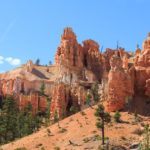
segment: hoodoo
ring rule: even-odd
[[[104,93],[105,99],[101,94],[99,101],[105,102],[105,106],[108,111],[113,111],[120,110],[125,108],[126,100],[128,97],[132,98],[132,110],[135,107],[137,102],[142,104],[144,111],[142,112],[147,112],[146,110],[149,104],[145,105],[143,99],[147,99],[150,95],[150,68],[149,70],[150,62],[150,32],[147,38],[144,42],[142,52],[138,46],[135,54],[128,53],[125,49],[121,48],[114,49],[107,48],[104,53],[100,53],[99,48],[100,48],[99,44],[95,41],[90,39],[86,40],[81,44],[78,43],[77,38],[71,27],[65,28],[61,37],[60,45],[58,46],[55,57],[55,63],[49,66],[45,66],[34,64],[31,59],[25,64],[11,71],[4,73],[0,75],[0,97],[3,97],[7,95],[13,95],[17,101],[20,109],[24,109],[25,106],[30,102],[33,106],[33,112],[36,113],[40,111],[45,112],[47,105],[47,97],[51,97],[51,115],[52,117],[57,110],[60,118],[69,115],[70,108],[74,107],[78,110],[85,108],[86,98],[87,94],[91,89],[95,83],[98,83],[99,93]],[[44,85],[44,95],[40,95],[40,89],[43,83]],[[91,101],[93,101],[93,97],[91,97]]]

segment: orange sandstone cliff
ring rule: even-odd
[[[100,47],[96,41],[92,40],[86,40],[81,44],[78,43],[77,38],[75,34],[71,28],[65,28],[61,38],[60,44],[57,49],[55,57],[55,64],[48,66],[36,65],[30,60],[25,64],[11,71],[1,74],[0,75],[0,100],[7,95],[13,95],[17,101],[20,109],[24,109],[25,106],[30,102],[33,107],[33,112],[35,113],[39,111],[44,112],[47,107],[47,97],[51,97],[51,116],[53,117],[55,112],[57,111],[60,118],[69,115],[69,111],[72,106],[79,110],[85,108],[85,102],[86,96],[93,84],[98,83],[99,86],[100,100],[101,101],[105,100],[106,107],[108,111],[114,111],[126,108],[125,107],[126,99],[129,97],[133,99],[132,106],[133,110],[135,110],[135,105],[140,104],[144,110],[148,107],[149,103],[146,103],[150,95],[150,71],[149,67],[150,63],[150,33],[147,38],[144,42],[142,51],[138,48],[134,54],[128,53],[122,48],[113,49],[107,48],[104,53],[100,53],[99,49]],[[40,87],[44,82],[45,88],[45,95],[39,95]],[[148,111],[142,111],[145,113],[150,113]]]

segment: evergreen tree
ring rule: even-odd
[[[16,129],[17,131],[17,119],[18,109],[17,109],[15,100],[10,96],[7,96],[4,101],[4,102],[0,118],[1,121],[0,126],[1,129],[0,134],[2,134],[3,138],[3,142],[11,141],[15,139],[17,136]]]
[[[70,110],[71,114],[75,114],[77,112],[77,108],[76,110],[75,106],[71,105],[73,106],[71,106],[69,112]]]
[[[0,144],[4,144],[5,142],[5,141],[6,127],[4,126],[6,126],[3,120],[4,120],[4,117],[2,113],[1,112],[0,119]]]
[[[42,84],[40,88],[40,95],[43,96],[45,95],[45,83],[43,81]]]
[[[126,107],[128,111],[129,114],[131,110],[131,108],[132,98],[133,100],[132,96],[127,96],[125,99]]]
[[[39,116],[37,115],[34,116],[32,113],[32,107],[31,103],[28,103],[28,104],[25,109],[24,124],[24,134],[26,135],[30,134],[39,129],[41,122],[41,120]]]
[[[104,106],[100,104],[100,106],[99,104],[97,108],[96,109],[95,116],[97,117],[97,121],[96,125],[98,129],[99,127],[102,131],[102,145],[106,144],[105,143],[104,141],[105,137],[105,132],[104,131],[105,127],[105,123],[109,123],[111,121],[111,117],[109,113],[105,112],[104,107]]]
[[[36,65],[40,65],[40,59],[38,58],[35,62]]]
[[[50,121],[50,109],[51,101],[51,97],[47,97],[47,103],[46,116],[45,114],[46,120],[46,126],[49,125]]]
[[[52,65],[52,61],[50,59],[49,64],[50,65]]]
[[[97,102],[99,101],[100,96],[99,95],[99,91],[98,93],[99,88],[98,83],[96,83],[92,86],[91,90],[93,97],[94,101]]]
[[[60,127],[59,122],[59,118],[58,113],[59,112],[55,111],[54,116],[54,122],[57,123],[58,123],[58,127]]]
[[[91,103],[91,95],[88,93],[86,97],[86,103],[89,107]]]
[[[149,124],[146,124],[144,128],[144,137],[142,145],[142,150],[150,150],[150,129]]]
[[[118,123],[122,121],[120,119],[121,115],[119,111],[116,111],[114,115],[114,119],[116,123],[117,121]]]
[[[22,111],[18,113],[17,118],[17,133],[19,134],[17,134],[19,138],[23,137],[25,135],[24,126],[25,119],[24,112],[22,112]]]
[[[24,108],[24,110],[19,111],[16,101],[13,97],[9,96],[7,96],[3,101],[2,109],[0,111],[0,144],[9,143],[7,142],[12,141],[19,137],[20,138],[24,136],[28,135],[36,131],[40,128],[41,124],[41,117],[40,117],[36,114],[33,115],[32,111],[32,107],[31,103],[27,103],[29,104]]]

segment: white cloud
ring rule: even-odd
[[[0,56],[0,60],[3,60],[5,58],[2,56]]]
[[[14,66],[19,65],[21,64],[21,60],[17,58],[16,58],[9,57],[5,58],[5,61],[9,63],[9,64]]]
[[[5,63],[6,62],[13,66],[16,66],[21,64],[21,60],[19,58],[7,57],[6,58],[0,55],[0,65]]]
[[[0,60],[0,64],[3,64],[5,62],[2,60]]]
[[[6,59],[5,57],[5,61],[10,62],[14,59],[11,57],[7,57]]]

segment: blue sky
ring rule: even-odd
[[[42,64],[47,64],[51,60],[53,61],[56,50],[60,42],[60,35],[62,34],[63,28],[68,26],[72,27],[76,34],[79,42],[89,38],[97,41],[105,49],[106,47],[115,48],[118,40],[120,46],[129,50],[134,50],[137,43],[141,46],[144,39],[146,38],[147,34],[150,30],[150,11],[149,13],[150,0],[52,0],[0,0],[0,72],[15,68],[18,65],[25,63],[28,59],[32,59],[34,61],[38,58],[40,58]]]

